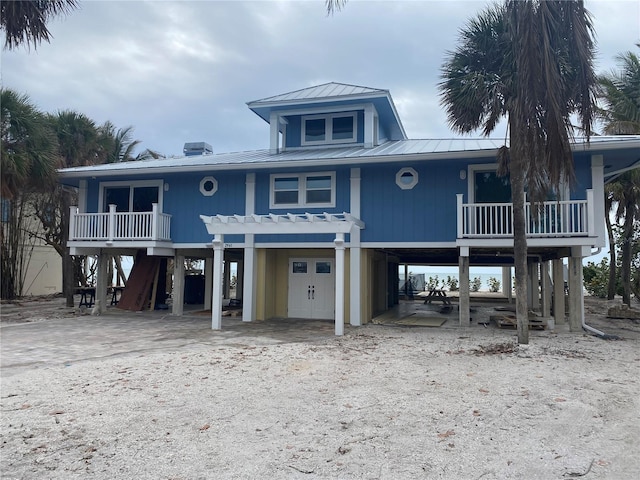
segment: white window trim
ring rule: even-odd
[[[213,196],[217,192],[218,188],[218,183],[216,179],[212,176],[204,176],[200,182],[199,188],[200,192],[203,196]],[[212,189],[206,191],[205,186],[207,182],[212,182]]]
[[[163,195],[164,189],[162,180],[147,180],[145,181],[118,181],[100,182],[99,187],[98,211],[102,213],[104,198],[104,189],[110,187],[122,187],[126,186],[130,187],[129,207],[129,211],[131,211],[132,203],[133,188],[138,187],[145,187],[154,186],[158,187],[158,211],[163,212]]]
[[[418,184],[419,178],[417,171],[411,167],[404,167],[399,170],[396,174],[396,183],[398,187],[404,190],[409,190],[414,188]],[[413,177],[411,183],[403,183],[402,178],[405,173],[410,173]]]
[[[335,207],[336,191],[336,183],[335,172],[309,172],[305,173],[298,173],[286,174],[288,173],[271,174],[270,179],[270,208],[273,209],[300,208],[304,207],[309,208],[330,208]],[[329,176],[331,179],[331,201],[328,203],[306,203],[306,181],[307,177],[314,177],[317,176]],[[275,204],[275,180],[279,178],[293,178],[298,177],[298,203],[286,204]]]
[[[357,122],[357,112],[349,111],[351,112],[336,113],[317,115],[309,115],[301,117],[301,145],[303,146],[327,144],[338,144],[353,143],[357,142],[358,127]],[[339,139],[335,140],[331,137],[333,133],[332,124],[334,118],[342,118],[345,117],[353,117],[353,134],[351,138],[347,139]],[[305,140],[306,134],[306,120],[325,119],[325,140],[309,141]]]

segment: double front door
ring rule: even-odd
[[[335,314],[335,285],[334,260],[323,258],[298,258],[289,260],[289,282],[288,317],[293,318],[324,319],[333,319]]]

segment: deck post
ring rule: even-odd
[[[462,238],[463,236],[463,194],[456,194],[457,200],[457,238]]]
[[[469,247],[461,247],[459,255],[459,277],[460,281],[459,294],[459,323],[461,327],[468,327],[471,321],[470,314],[470,296],[469,251]]]
[[[571,332],[579,332],[582,328],[582,321],[584,313],[583,280],[582,257],[572,255],[569,259],[569,273],[568,277],[569,291],[569,327]]]
[[[174,257],[174,278],[172,292],[172,314],[179,316],[183,314],[184,304],[185,267],[185,259],[184,255],[178,255],[176,250]]]
[[[117,206],[114,204],[109,204],[108,228],[108,243],[113,242],[115,235],[115,231],[116,223],[115,219],[116,209]]]
[[[587,232],[590,237],[596,235],[595,228],[595,220],[594,197],[594,193],[592,189],[587,189],[586,193],[587,207]]]
[[[336,257],[335,278],[335,335],[344,335],[344,302],[345,294],[344,290],[345,286],[345,256],[344,233],[337,233],[334,241],[335,247],[335,259]]]
[[[70,206],[69,225],[69,239],[73,241],[76,237],[76,231],[75,233],[76,225],[76,216],[79,210],[78,206]]]
[[[556,325],[565,324],[565,300],[564,277],[564,267],[563,258],[558,259],[553,259],[553,314]]]
[[[544,317],[551,317],[551,285],[549,267],[549,262],[544,260],[541,264],[541,299],[542,303],[541,308],[543,318]]]
[[[222,306],[223,274],[224,236],[221,234],[215,234],[213,241],[213,249],[214,251],[213,266],[212,310],[212,330],[220,330],[222,327]]]
[[[154,240],[158,240],[158,204],[156,203],[152,203],[152,216],[151,235],[151,239]]]
[[[503,282],[502,288],[503,292],[509,303],[512,303],[513,299],[512,282],[511,269],[510,265],[502,268],[502,284]]]
[[[95,308],[98,314],[102,314],[106,308],[106,301],[108,284],[110,283],[107,277],[108,263],[111,259],[111,256],[106,253],[102,248],[98,255],[95,303]]]

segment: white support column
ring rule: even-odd
[[[151,239],[154,240],[158,240],[158,224],[159,220],[158,209],[158,204],[156,203],[152,203],[152,218]]]
[[[222,234],[215,234],[213,242],[214,257],[213,260],[213,275],[212,298],[212,330],[220,330],[222,327],[222,301],[223,273],[224,239]]]
[[[355,227],[350,234],[350,255],[349,259],[350,283],[349,287],[350,297],[349,313],[350,325],[359,327],[362,323],[362,304],[361,293],[362,289],[361,268],[361,230]],[[361,173],[360,168],[352,168],[350,174],[350,214],[357,218],[360,218],[361,212]]]
[[[459,254],[459,278],[460,282],[459,291],[459,322],[461,327],[468,327],[471,321],[470,314],[470,275],[469,270],[470,266],[469,261],[469,247],[461,247]]]
[[[76,215],[78,212],[79,208],[76,206],[70,206],[69,225],[69,239],[72,240],[76,238],[76,231],[75,233],[76,227]]]
[[[593,155],[591,158],[592,182],[592,188],[593,200],[592,202],[594,223],[594,228],[589,227],[589,233],[593,232],[598,237],[598,241],[594,246],[603,247],[606,245],[606,230],[604,222],[605,215],[604,194],[604,162],[603,155]]]
[[[464,228],[463,203],[463,194],[456,194],[457,213],[456,217],[457,221],[457,238],[463,238]]]
[[[256,263],[255,238],[254,234],[245,234],[245,242],[242,281],[242,320],[245,322],[250,322],[256,319],[256,287],[257,283],[256,274]],[[252,215],[255,211],[255,173],[247,173],[246,178],[245,207],[245,215]]]
[[[577,332],[582,330],[582,322],[584,315],[583,277],[582,261],[582,257],[577,257],[571,256],[569,259],[569,273],[568,277],[569,291],[569,327],[571,332]]]
[[[117,205],[113,204],[109,204],[108,229],[108,238],[107,245],[113,242],[115,235],[115,223],[116,225],[115,217]]]
[[[334,241],[335,245],[335,251],[336,265],[335,270],[336,274],[335,283],[335,335],[344,335],[344,292],[345,284],[344,280],[345,274],[345,258],[344,233],[337,233]]]
[[[101,249],[98,255],[96,285],[95,308],[98,314],[103,313],[106,309],[107,290],[110,282],[107,276],[108,268],[108,264],[111,258],[105,251]]]
[[[174,256],[174,265],[172,297],[172,314],[179,316],[183,314],[184,306],[185,267],[185,259],[184,255],[180,255],[176,253]]]
[[[562,259],[553,259],[553,314],[556,325],[565,324],[565,299],[564,276],[564,265]]]
[[[543,317],[551,317],[551,295],[552,291],[551,286],[551,282],[549,272],[549,262],[544,260],[541,264],[541,309]]]
[[[206,257],[204,264],[205,283],[204,300],[204,309],[206,310],[212,308],[212,294],[213,272],[213,259],[210,257]]]

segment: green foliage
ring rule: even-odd
[[[590,295],[602,298],[606,298],[609,278],[609,264],[608,259],[603,258],[599,264],[595,264],[594,262],[588,262],[586,266],[583,266],[583,275],[584,287]]]
[[[489,287],[489,291],[494,293],[499,292],[501,286],[501,282],[496,278],[491,276],[487,282],[487,283]]]
[[[482,284],[482,282],[480,278],[478,277],[474,277],[472,281],[470,283],[470,288],[471,292],[477,292],[479,291]]]
[[[459,282],[457,278],[455,277],[447,276],[445,283],[448,288],[449,291],[458,291],[459,289]]]
[[[427,283],[426,281],[425,290],[431,290],[439,288],[440,282],[438,275],[434,276],[436,277],[429,277]]]

